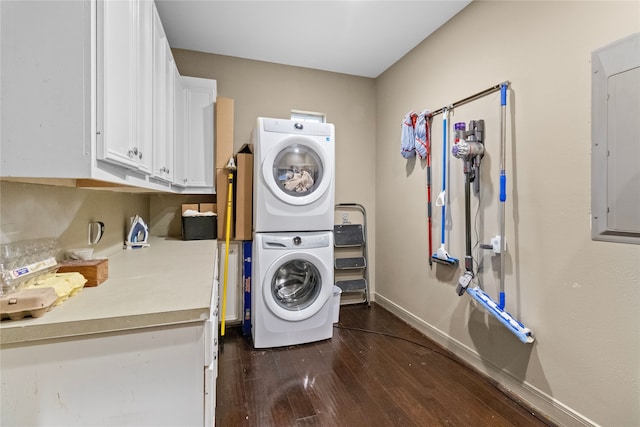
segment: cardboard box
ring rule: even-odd
[[[244,144],[236,154],[236,161],[237,169],[235,185],[237,189],[235,192],[235,240],[252,240],[253,206],[253,148],[251,144]]]
[[[200,203],[199,206],[199,212],[212,212],[216,213],[216,204],[214,203]]]
[[[216,169],[216,182],[217,216],[217,240],[225,240],[227,206],[228,180],[228,172],[225,168]],[[231,226],[230,240],[234,240],[234,227]],[[233,223],[233,210],[232,213],[232,225]]]
[[[215,109],[215,159],[216,169],[223,169],[226,165],[233,154],[234,128],[234,99],[222,97],[217,97]]]
[[[181,210],[183,215],[186,210],[192,210],[199,211],[199,204],[195,203],[191,203],[189,204],[182,204],[182,208]]]

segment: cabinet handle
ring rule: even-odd
[[[139,159],[142,159],[143,157],[143,155],[141,151],[140,151],[138,155]]]
[[[129,158],[133,158],[134,156],[138,156],[139,152],[137,147],[132,148],[134,149],[129,150],[128,154]]]

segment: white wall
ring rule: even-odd
[[[591,241],[590,234],[590,52],[640,29],[640,2],[503,2],[475,1],[376,80],[377,130],[376,161],[376,265],[377,301],[388,307],[562,423],[640,426],[640,246]],[[531,345],[522,344],[500,324],[475,307],[469,296],[458,297],[454,291],[464,256],[464,202],[462,161],[451,159],[449,252],[462,260],[457,272],[444,266],[428,267],[425,163],[404,160],[400,155],[400,122],[408,110],[436,109],[506,80],[511,82],[507,123],[507,239],[506,278],[507,310],[535,332],[536,342]],[[473,204],[474,224],[483,244],[498,231],[499,93],[457,109],[451,121],[487,120],[487,154],[483,160],[482,209]],[[433,194],[438,195],[441,186],[442,116],[436,116],[433,125]],[[487,292],[497,299],[498,265],[485,250],[480,278]],[[433,248],[439,245],[440,210],[434,209]]]

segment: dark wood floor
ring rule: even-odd
[[[340,322],[334,329],[334,337],[326,341],[282,348],[254,350],[250,338],[242,337],[238,327],[227,330],[219,360],[219,374],[217,385],[216,425],[220,427],[247,426],[269,427],[304,426],[543,426],[550,424],[537,418],[472,370],[453,360],[437,345],[380,306],[373,304],[370,309],[363,305],[341,306]],[[356,328],[380,332],[385,335],[345,328]]]

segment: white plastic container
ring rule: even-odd
[[[340,302],[342,290],[340,287],[334,285],[333,288],[333,323],[338,323],[339,321]]]
[[[92,259],[93,254],[94,250],[91,248],[74,248],[76,249],[71,249],[67,251],[67,255],[68,259],[75,260],[88,260]]]

